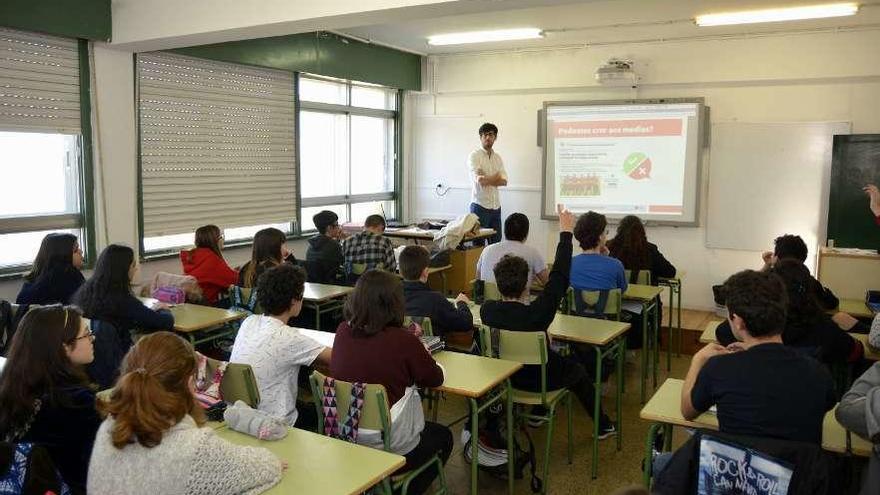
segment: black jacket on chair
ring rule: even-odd
[[[823,450],[820,445],[810,443],[762,437],[732,435],[719,432],[705,432],[708,435],[758,451],[766,455],[787,462],[795,467],[788,493],[790,495],[829,495],[845,493],[843,485],[847,480],[841,474],[839,461]],[[704,432],[697,431],[686,443],[676,451],[664,470],[655,477],[652,493],[659,495],[674,495],[697,494],[697,475],[700,463],[700,442]]]

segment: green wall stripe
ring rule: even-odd
[[[69,37],[107,41],[111,39],[112,24],[111,19],[111,0],[1,0],[0,5],[0,25],[11,28]]]
[[[316,32],[190,47],[173,50],[173,52],[200,58],[299,72],[304,72],[365,82],[408,90],[421,90],[421,56],[384,47],[365,43],[324,32]]]

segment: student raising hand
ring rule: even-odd
[[[559,204],[557,206],[557,211],[559,218],[559,226],[561,232],[572,232],[576,221],[576,216],[563,206],[563,205]]]

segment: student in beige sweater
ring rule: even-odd
[[[192,347],[183,339],[169,332],[157,332],[143,338],[129,351],[122,366],[122,374],[108,402],[99,404],[99,409],[108,416],[99,429],[95,440],[88,475],[88,494],[103,494],[258,494],[280,481],[283,463],[266,449],[237,446],[217,437],[210,428],[203,427],[205,417],[192,392],[196,360]]]

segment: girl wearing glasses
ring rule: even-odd
[[[101,421],[95,407],[95,396],[83,368],[93,360],[93,337],[85,320],[76,308],[54,305],[32,308],[23,318],[12,340],[5,365],[0,374],[0,433],[6,442],[31,442],[45,447],[62,477],[75,493],[84,493],[88,464],[95,436]]]

